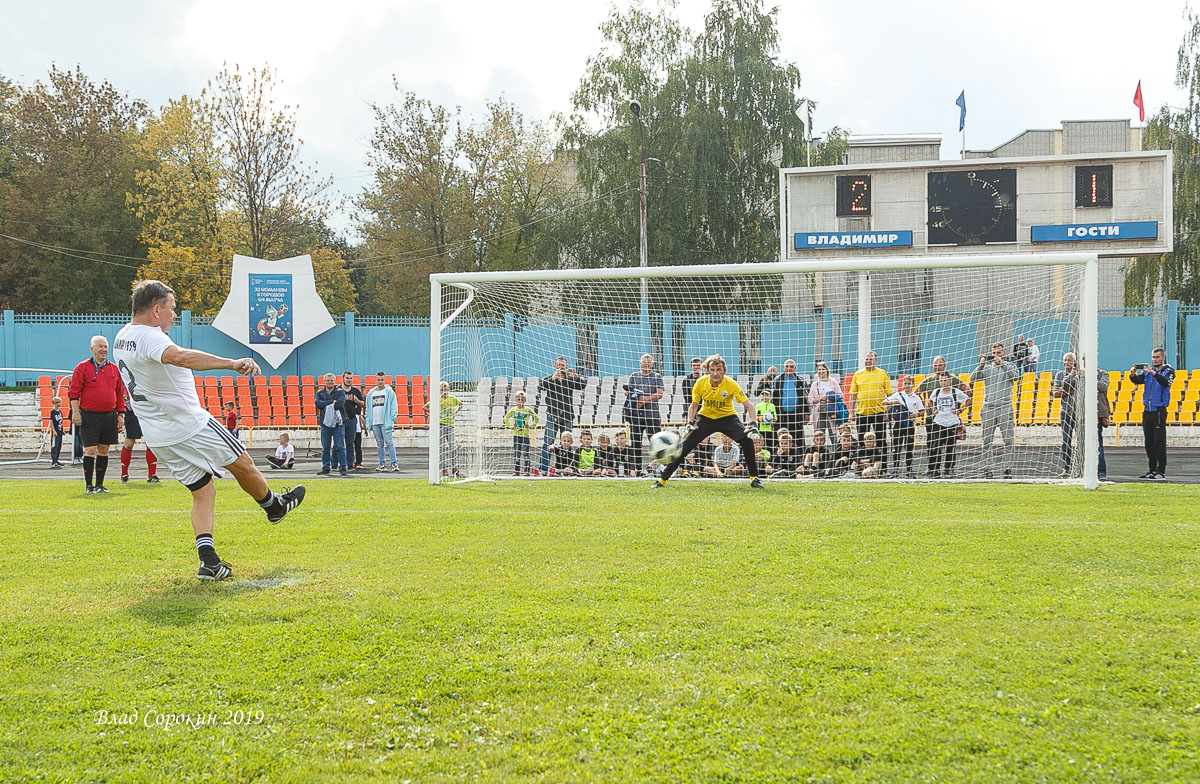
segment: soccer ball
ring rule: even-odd
[[[652,436],[649,443],[649,455],[654,462],[665,465],[677,459],[682,452],[682,443],[678,435],[669,431],[660,431]]]

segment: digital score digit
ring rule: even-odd
[[[1112,207],[1112,185],[1113,169],[1112,165],[1097,165],[1095,166],[1075,166],[1075,204],[1076,208],[1097,207]]]
[[[871,215],[871,179],[869,175],[846,175],[837,177],[836,184],[836,217],[846,217],[867,216]]]

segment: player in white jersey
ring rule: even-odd
[[[204,580],[223,580],[232,575],[231,569],[216,553],[212,537],[216,488],[212,478],[223,476],[221,469],[228,468],[244,491],[263,508],[270,523],[276,523],[304,500],[305,488],[301,485],[277,495],[271,490],[240,442],[200,405],[193,381],[192,370],[231,370],[247,375],[261,373],[253,358],[230,359],[176,345],[167,334],[176,316],[174,290],[158,280],[138,281],[133,290],[131,322],[119,331],[113,343],[112,357],[137,408],[145,442],[193,494],[191,519],[196,536],[196,547],[202,563],[197,578]]]

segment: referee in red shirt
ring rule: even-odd
[[[78,364],[74,370],[69,389],[69,395],[73,424],[79,428],[84,449],[84,467],[87,494],[110,492],[103,485],[108,462],[109,445],[119,442],[118,433],[124,427],[125,389],[117,367],[107,361],[109,345],[105,336],[92,336],[90,344],[92,357]],[[96,480],[93,486],[93,472]]]

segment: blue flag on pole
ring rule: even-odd
[[[960,107],[960,111],[959,132],[963,131],[965,124],[966,111],[965,90],[963,90],[955,101],[956,105]]]

